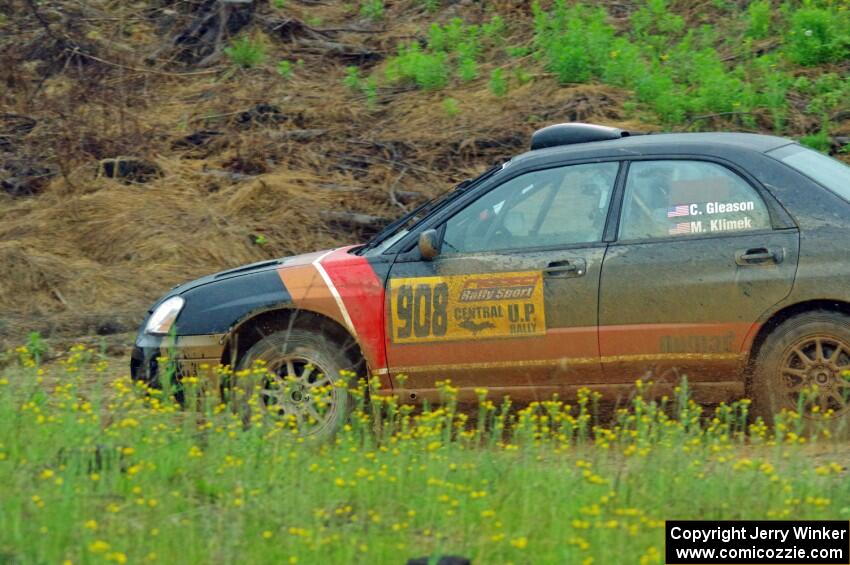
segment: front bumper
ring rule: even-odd
[[[215,334],[171,337],[167,336],[154,336],[142,333],[138,336],[131,354],[130,368],[132,379],[153,386],[158,386],[162,375],[170,363],[174,363],[175,373],[178,377],[198,375],[200,364],[217,365],[221,362],[224,346],[223,342],[224,334]]]

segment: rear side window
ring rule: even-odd
[[[839,161],[816,151],[794,144],[774,150],[770,154],[800,172],[847,200],[850,201],[850,167]]]
[[[771,227],[767,208],[753,187],[736,174],[721,165],[700,161],[676,160],[634,161],[630,166],[626,186],[620,225],[619,239],[624,240],[675,237],[767,229]]]

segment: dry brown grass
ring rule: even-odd
[[[110,21],[93,21],[61,32],[91,38],[89,46],[100,57],[125,67],[75,61],[58,70],[20,61],[14,75],[21,86],[46,73],[40,92],[22,88],[5,92],[3,110],[35,116],[39,125],[22,140],[39,157],[55,162],[59,172],[35,198],[12,199],[0,193],[0,270],[0,339],[19,339],[25,329],[60,335],[131,330],[154,298],[181,281],[242,263],[353,242],[361,237],[357,232],[328,225],[322,211],[352,210],[390,218],[404,211],[389,195],[395,191],[415,191],[428,198],[524,147],[531,131],[544,122],[577,118],[623,124],[617,109],[623,97],[613,89],[596,86],[561,88],[548,78],[515,89],[502,100],[491,95],[482,81],[441,93],[392,89],[381,92],[379,107],[368,109],[362,96],[342,86],[347,62],[283,39],[267,29],[256,34],[266,43],[270,57],[264,68],[246,71],[223,68],[221,72],[187,78],[135,71],[146,66],[140,55],[151,52],[162,38],[147,19],[113,7],[110,11],[129,22],[130,38],[115,32]],[[398,41],[412,38],[431,16],[402,2],[391,6],[387,26],[350,21],[348,9],[336,4],[317,7],[292,3],[287,15],[302,20],[321,17],[323,29],[355,28],[375,30],[369,33],[334,33],[333,41],[386,55],[393,52]],[[98,161],[119,156],[135,156],[155,164],[162,172],[160,178],[141,184],[126,184],[99,174]],[[291,81],[281,81],[272,64],[279,59],[302,60]],[[219,132],[197,147],[180,144],[182,138],[199,131]],[[260,104],[274,105],[280,113],[247,120],[243,114]],[[447,96],[458,100],[460,115],[450,118],[442,106]],[[31,19],[19,25],[27,37],[43,33]],[[504,1],[500,9],[525,16],[525,9]],[[490,17],[466,8],[466,19]],[[263,246],[253,242],[260,234],[269,241]],[[313,132],[307,141],[299,131]],[[116,42],[134,49],[115,48]]]

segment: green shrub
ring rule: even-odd
[[[518,68],[513,71],[514,80],[521,85],[527,84],[533,80],[533,75],[521,68]]]
[[[825,127],[817,133],[804,136],[799,139],[800,143],[814,149],[825,153],[829,151],[831,145],[829,133]]]
[[[650,106],[665,124],[679,123],[698,115],[732,113],[740,114],[744,121],[753,122],[748,114],[761,103],[759,96],[741,66],[729,71],[714,46],[714,30],[701,28],[689,32],[677,43],[668,46],[667,52],[656,56],[651,53],[642,56],[636,46],[623,42],[617,46],[624,52],[623,61],[616,65],[616,59],[609,63],[604,76],[608,82],[628,87],[634,84],[638,101]]]
[[[841,14],[826,8],[804,7],[794,12],[791,17],[791,26],[787,38],[789,58],[802,65],[814,65],[841,60],[850,56],[850,15],[845,11]]]
[[[631,28],[619,33],[609,21],[605,8],[564,0],[550,0],[544,9],[539,1],[532,4],[534,35],[530,44],[504,47],[505,23],[498,15],[482,25],[468,25],[459,18],[428,27],[427,41],[402,44],[386,66],[386,79],[392,82],[406,81],[426,90],[443,89],[451,80],[470,81],[481,77],[480,63],[487,52],[497,46],[512,58],[533,54],[563,85],[596,81],[633,91],[629,114],[640,116],[639,110],[648,109],[665,125],[688,123],[703,115],[732,115],[749,127],[769,125],[778,133],[786,127],[790,110],[789,91],[807,101],[806,112],[827,120],[850,96],[850,79],[835,75],[815,81],[795,80],[791,74],[788,62],[810,65],[839,61],[850,56],[850,11],[837,8],[831,0],[802,0],[803,7],[789,1],[782,4],[775,18],[772,0],[755,0],[742,12],[734,2],[718,1],[714,5],[736,19],[721,33],[709,24],[687,30],[684,18],[670,9],[671,0],[640,0],[630,18]],[[527,70],[495,70],[489,74],[488,89],[498,97],[508,92],[508,72],[520,85],[532,80]],[[774,25],[787,21],[784,48],[759,57],[753,50],[753,41],[774,36]]]
[[[363,0],[360,9],[360,14],[365,17],[371,20],[379,20],[383,18],[385,8],[383,0]]]
[[[651,47],[658,52],[663,51],[664,46],[685,29],[685,22],[682,17],[669,11],[667,0],[646,0],[645,4],[633,13],[630,19],[633,35],[643,44]]]
[[[354,66],[348,66],[346,69],[346,75],[343,80],[343,84],[347,87],[352,90],[359,91],[361,87],[361,82],[360,71],[358,67]]]
[[[255,41],[245,35],[233,41],[232,44],[224,49],[225,55],[230,59],[232,63],[244,68],[252,68],[262,64],[265,59],[265,46],[259,41]]]
[[[482,36],[494,42],[501,40],[505,31],[505,24],[502,18],[498,15],[494,15],[490,21],[481,25]]]
[[[602,8],[590,8],[583,5],[567,6],[564,0],[556,0],[553,8],[548,12],[540,8],[539,4],[535,2],[533,6],[535,31],[534,42],[549,71],[553,72],[561,83],[582,83],[599,76],[602,72],[604,61],[608,59],[614,43],[614,28],[607,23],[607,12]]]
[[[343,80],[343,84],[351,90],[366,97],[367,106],[370,108],[375,108],[377,104],[377,83],[374,78],[370,77],[367,79],[361,78],[359,68],[355,66],[350,66],[346,68],[346,75]]]
[[[377,98],[378,94],[377,87],[377,81],[372,77],[370,77],[362,83],[361,92],[365,96],[367,105],[368,108],[373,109],[377,107]]]
[[[473,45],[477,49],[478,41],[479,27],[475,25],[466,26],[461,18],[454,18],[444,25],[434,23],[430,26],[428,34],[428,49],[434,51],[451,52],[457,50],[461,44]]]
[[[464,82],[468,82],[475,79],[479,76],[478,69],[478,65],[474,57],[469,55],[459,57],[458,62],[458,77]]]
[[[507,55],[511,57],[517,57],[517,58],[526,56],[532,53],[533,49],[527,46],[510,46],[505,48]]]
[[[508,91],[508,83],[504,76],[504,73],[502,69],[494,69],[491,73],[489,82],[488,83],[488,87],[493,94],[498,97],[502,97],[506,95]]]
[[[285,60],[280,60],[277,65],[276,69],[279,75],[285,80],[291,79],[293,73],[292,66],[292,62]]]
[[[850,99],[850,75],[840,76],[834,73],[828,73],[821,76],[812,83],[810,93],[812,97],[805,110],[810,113],[819,115],[826,118],[835,111],[848,107]]]
[[[701,79],[701,74],[708,70],[725,69],[725,65],[721,61],[715,50],[715,39],[713,30],[703,27],[688,31],[678,42],[673,42],[659,55],[651,55],[662,61],[665,61],[665,65],[672,71],[674,78],[677,82],[693,84]]]
[[[437,90],[443,88],[448,83],[449,69],[447,63],[447,54],[443,52],[432,53],[423,51],[417,42],[413,42],[399,47],[398,55],[389,61],[386,71],[386,77],[390,82],[411,81],[419,87],[428,90]]]
[[[684,91],[673,79],[668,70],[664,69],[660,64],[656,63],[638,80],[635,90],[637,100],[642,103],[647,104],[654,113],[665,123],[681,123],[687,114],[687,99]]]
[[[759,93],[759,105],[764,106],[770,113],[773,130],[777,133],[781,133],[785,126],[788,110],[788,102],[787,98],[788,92],[792,85],[792,78],[789,73],[779,71],[781,61],[775,56],[765,56],[754,61],[754,68],[757,74],[754,78],[754,87]]]
[[[688,82],[694,87],[689,97],[690,110],[695,113],[705,113],[750,112],[755,105],[755,96],[752,86],[740,77],[737,71],[727,71],[716,50],[712,48],[707,48],[693,54],[693,65]]]
[[[757,104],[756,94],[741,72],[728,71],[713,45],[716,40],[714,31],[706,26],[689,32],[675,44],[671,37],[684,29],[681,18],[669,12],[664,0],[650,0],[633,16],[634,38],[616,37],[613,27],[606,22],[606,11],[581,5],[569,6],[558,0],[550,11],[543,11],[535,4],[535,44],[548,69],[554,73],[562,83],[581,82],[599,78],[609,84],[634,89],[637,100],[647,105],[667,124],[680,123],[692,115],[734,112],[747,113]]]
[[[647,66],[639,48],[636,44],[625,38],[617,38],[612,44],[602,66],[602,79],[607,83],[621,87],[632,88],[647,71]]]
[[[429,26],[427,44],[423,47],[418,41],[400,45],[396,56],[389,59],[385,75],[390,82],[406,81],[411,82],[424,89],[436,90],[445,87],[454,70],[461,81],[471,81],[479,76],[478,61],[484,48],[493,46],[501,37],[504,30],[504,23],[499,16],[494,16],[489,22],[482,25],[466,25],[461,18],[454,18],[444,25],[436,23]]]
[[[764,39],[769,35],[770,31],[772,8],[770,1],[766,0],[759,0],[750,4],[747,9],[747,18],[748,22],[747,35],[754,39]]]
[[[442,104],[444,110],[449,117],[453,117],[457,116],[460,112],[458,101],[452,98],[446,98]]]
[[[622,106],[624,116],[628,118],[633,118],[637,113],[637,103],[633,101],[625,101]]]
[[[458,52],[458,75],[461,80],[465,82],[471,81],[478,77],[478,65],[476,59],[477,52],[472,45],[463,45]]]
[[[40,364],[45,360],[48,349],[40,333],[41,332],[34,331],[29,333],[26,347],[36,364]]]
[[[428,38],[428,50],[432,52],[442,52],[456,55],[458,71],[458,76],[465,81],[472,80],[478,76],[477,63],[485,43],[492,45],[499,41],[504,30],[504,23],[498,15],[493,17],[491,21],[480,26],[474,25],[467,25],[459,18],[454,18],[444,26],[437,24],[432,24],[429,29]]]

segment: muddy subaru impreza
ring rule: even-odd
[[[697,401],[714,402],[750,395],[761,415],[796,407],[802,395],[807,410],[847,419],[850,406],[850,296],[850,167],[787,139],[753,134],[717,133],[633,135],[618,129],[582,124],[560,124],[535,132],[529,150],[398,219],[367,243],[254,264],[207,276],[174,288],[152,307],[139,332],[131,361],[132,377],[154,384],[163,372],[156,359],[172,349],[178,377],[196,374],[202,364],[226,364],[238,370],[263,360],[272,380],[287,381],[285,391],[268,382],[258,394],[278,411],[311,421],[315,430],[333,430],[344,421],[350,401],[344,387],[334,387],[331,395],[311,395],[311,390],[337,382],[350,372],[379,378],[381,388],[411,402],[437,397],[436,381],[450,378],[462,398],[473,398],[477,386],[522,401],[572,393],[587,386],[614,400],[627,392],[636,378],[649,376],[663,391],[686,375]]]

